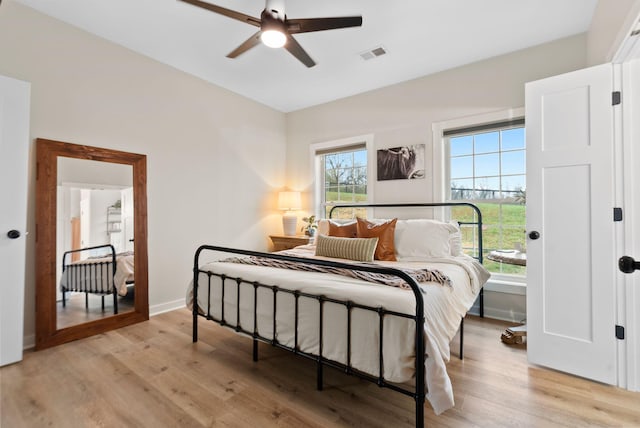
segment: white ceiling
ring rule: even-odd
[[[363,15],[363,27],[301,34],[294,36],[318,65],[308,69],[284,49],[273,49],[260,45],[232,60],[225,56],[256,31],[255,27],[176,0],[14,0],[51,16],[278,110],[288,112],[371,90],[583,32],[588,30],[597,0],[324,0],[289,0],[285,6],[288,18],[304,18]],[[205,0],[258,18],[264,7],[263,0]],[[381,45],[389,52],[385,55],[365,62],[358,54]]]

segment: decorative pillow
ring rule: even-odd
[[[338,237],[353,238],[357,237],[357,222],[352,222],[344,224],[340,224],[330,220],[329,223],[328,235]]]
[[[377,260],[392,261],[396,261],[394,241],[395,230],[397,219],[393,219],[381,224],[376,224],[360,218],[357,218],[357,238],[367,238],[378,237],[378,242],[374,257]]]
[[[316,239],[316,250],[315,255],[328,257],[348,259],[357,261],[372,262],[374,258],[374,253],[378,242],[378,238],[357,238],[335,237],[322,235],[318,235]]]
[[[329,222],[331,222],[327,219],[319,219],[317,225],[318,223],[317,231],[317,235],[329,235]]]
[[[449,237],[450,251],[451,256],[459,256],[463,254],[462,247],[462,236],[458,221],[452,220],[449,223],[455,228],[455,232],[450,233]]]
[[[459,229],[454,224],[428,219],[411,219],[409,220],[399,220],[396,226],[395,239],[396,254],[399,260],[407,261],[428,258],[436,258],[449,257],[452,253],[451,242],[452,234],[459,233]]]

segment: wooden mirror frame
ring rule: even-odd
[[[36,335],[35,348],[38,350],[94,335],[149,319],[148,290],[147,214],[146,177],[146,156],[137,154],[37,138],[36,143],[36,283]],[[56,291],[56,267],[58,263],[56,252],[57,176],[58,157],[64,157],[130,165],[133,169],[135,290],[134,295],[134,310],[60,329],[57,328]]]

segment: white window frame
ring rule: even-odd
[[[433,155],[432,167],[433,173],[433,189],[434,201],[444,201],[447,194],[446,190],[447,178],[445,138],[443,134],[446,130],[469,127],[518,119],[525,117],[525,109],[521,107],[453,119],[439,122],[432,123]],[[496,291],[513,294],[525,295],[526,276],[516,276],[496,273],[492,273],[491,279],[485,289],[492,291]]]
[[[367,152],[367,203],[371,203],[374,200],[373,195],[373,184],[375,157],[373,133],[363,135],[310,144],[310,164],[313,168],[310,168],[311,180],[314,184],[314,193],[313,200],[314,202],[313,211],[318,218],[324,218],[324,208],[322,198],[324,186],[324,177],[320,176],[321,167],[320,162],[316,154],[323,151],[338,150],[359,144],[364,144]]]

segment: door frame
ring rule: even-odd
[[[625,214],[623,223],[622,252],[619,256],[629,255],[640,261],[640,185],[640,172],[637,166],[640,162],[640,125],[634,119],[640,115],[640,77],[640,58],[632,59],[621,64],[621,88],[624,99],[622,105],[622,126],[621,130],[623,161],[622,165],[624,185],[624,206]],[[624,341],[619,341],[619,352],[621,359],[626,360],[625,366],[621,368],[619,379],[621,386],[633,391],[640,391],[640,310],[640,271],[632,274],[625,274],[621,273],[619,297],[621,301],[620,309],[624,315],[620,320],[626,332]]]
[[[636,3],[629,12],[626,19],[619,32],[610,54],[611,61],[618,67],[616,75],[615,89],[622,92],[622,111],[616,128],[617,138],[621,139],[621,160],[619,164],[622,170],[620,179],[625,183],[622,195],[625,213],[620,239],[622,253],[617,256],[628,255],[640,260],[640,188],[636,183],[640,183],[640,172],[634,167],[640,163],[640,125],[634,120],[640,113],[640,41],[640,37],[632,36],[632,32],[640,27],[640,3]],[[618,291],[618,320],[625,328],[625,340],[618,341],[619,369],[618,377],[620,386],[632,391],[640,391],[640,309],[640,272],[627,275],[619,272]]]

